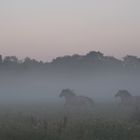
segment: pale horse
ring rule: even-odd
[[[84,96],[80,96],[76,95],[76,94],[73,90],[69,89],[63,89],[60,94],[59,97],[64,97],[65,101],[64,108],[65,106],[65,111],[67,114],[80,113],[78,114],[83,113],[87,113],[92,110],[93,104],[94,106],[94,102],[91,98]]]
[[[121,105],[126,106],[132,106],[130,107],[140,108],[140,96],[134,96],[130,94],[131,93],[126,90],[120,90],[116,93],[115,97],[119,97],[121,100]]]

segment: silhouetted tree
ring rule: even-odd
[[[102,60],[104,57],[103,53],[99,52],[100,51],[96,52],[97,51],[92,51],[88,53],[85,57],[85,58],[89,60],[94,61]]]
[[[115,69],[119,69],[123,67],[122,62],[123,61],[119,60],[116,58],[112,56],[105,56],[104,58],[103,67],[111,68]]]
[[[140,70],[140,58],[136,57],[138,56],[128,55],[123,58],[123,60],[120,60],[112,56],[104,56],[104,54],[98,51],[92,51],[84,55],[80,55],[76,54],[69,56],[71,55],[62,56],[64,57],[58,57],[52,60],[54,61],[50,62],[47,62],[43,63],[42,61],[38,61],[34,59],[27,57],[23,60],[22,61],[20,60],[15,56],[6,56],[3,60],[1,54],[0,57],[1,70],[5,70],[3,71],[9,70],[9,68],[16,71],[18,70],[22,71],[27,70],[31,70],[33,71],[40,70],[43,72],[49,72],[62,73],[67,72],[68,75],[68,73],[72,73],[74,72],[79,73],[84,72],[81,74],[84,74],[90,72],[90,74],[95,72],[96,70],[97,72],[102,71],[100,72],[109,71],[118,72],[119,69],[119,72],[126,72],[131,70],[131,72],[139,72]]]
[[[18,58],[15,56],[6,56],[3,61],[4,64],[12,64],[10,65],[14,64],[18,64]]]
[[[1,54],[0,56],[0,64],[2,64],[3,63],[2,56]]]
[[[124,67],[131,69],[135,69],[140,68],[140,58],[139,58],[136,56],[130,55],[128,55],[123,58],[124,62]]]

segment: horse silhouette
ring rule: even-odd
[[[126,106],[130,105],[136,107],[140,107],[140,96],[135,96],[131,95],[129,91],[125,90],[120,90],[116,93],[115,97],[119,97],[121,100],[121,105],[125,105]]]
[[[83,111],[85,112],[89,110],[90,109],[92,109],[93,104],[94,106],[94,102],[91,98],[84,96],[80,96],[76,95],[76,94],[73,90],[69,89],[63,89],[60,94],[59,97],[64,97],[65,101],[65,104],[64,105],[67,112],[70,112],[71,110],[71,113],[76,112],[82,112],[80,111],[84,112]]]

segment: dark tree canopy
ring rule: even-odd
[[[15,56],[10,56],[2,57],[2,55],[0,55],[0,70],[6,71],[10,69],[10,70],[17,71],[17,70],[22,71],[26,70],[26,71],[30,70],[34,71],[39,70],[46,72],[50,71],[51,73],[52,71],[57,73],[60,72],[82,72],[82,71],[86,73],[87,72],[93,73],[96,71],[101,72],[99,71],[106,72],[104,71],[132,72],[140,73],[140,58],[136,56],[130,55],[125,56],[122,60],[120,59],[118,59],[112,56],[104,56],[104,54],[98,51],[99,52],[93,51],[92,51],[84,55],[75,54],[73,55],[68,55],[60,57],[58,57],[52,60],[52,62],[44,62],[35,60],[28,57],[22,60],[20,60]]]

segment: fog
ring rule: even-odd
[[[59,93],[60,95],[61,90],[66,88],[73,89],[76,94],[78,95],[82,95],[91,97],[95,102],[104,102],[108,101],[111,102],[116,101],[115,97],[114,96],[120,88],[121,89],[125,89],[129,91],[132,95],[140,95],[140,90],[139,86],[140,80],[140,76],[138,75],[116,74],[118,75],[109,74],[83,75],[79,76],[73,75],[75,76],[69,75],[56,75],[49,73],[49,75],[45,74],[37,73],[39,74],[27,73],[23,74],[6,75],[6,74],[1,75],[0,82],[0,101],[3,102],[40,102],[53,103],[58,102],[63,103],[63,99],[59,98]]]

